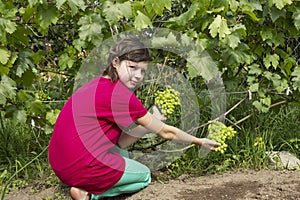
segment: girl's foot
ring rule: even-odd
[[[71,195],[74,200],[89,200],[89,196],[87,191],[74,187],[71,187],[70,191]]]

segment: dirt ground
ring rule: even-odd
[[[300,170],[267,171],[269,170],[255,171],[250,171],[244,171],[228,172],[223,174],[202,176],[198,177],[191,177],[188,175],[183,175],[176,179],[169,180],[165,182],[159,181],[154,181],[146,188],[138,193],[106,199],[113,200],[259,200],[300,200]],[[34,200],[71,199],[67,194],[68,188],[63,188],[59,187],[53,188],[53,187],[41,189],[31,187],[15,191],[11,191],[4,199],[7,200]]]

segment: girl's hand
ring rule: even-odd
[[[201,144],[202,147],[211,151],[215,151],[215,148],[221,145],[221,144],[212,140],[205,138],[201,138],[202,141]]]

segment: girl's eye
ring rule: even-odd
[[[135,66],[129,66],[129,68],[133,68],[134,70]]]

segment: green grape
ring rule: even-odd
[[[227,127],[226,125],[221,122],[217,121],[211,121],[208,127],[208,131],[209,133],[208,138],[215,141],[220,143],[222,145],[215,149],[216,151],[221,153],[222,155],[225,152],[228,146],[226,143],[226,141],[230,140],[235,136],[237,132],[231,126]]]
[[[154,95],[155,95],[155,103],[161,111],[164,116],[168,117],[172,116],[172,115],[175,111],[176,106],[180,106],[179,92],[175,90],[169,86],[167,86],[165,90],[161,91],[156,91]]]

